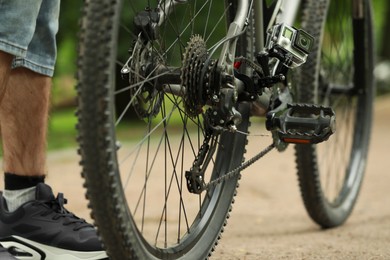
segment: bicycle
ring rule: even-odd
[[[178,258],[203,259],[211,256],[227,223],[240,177],[240,172],[273,149],[283,151],[291,143],[295,145],[299,182],[304,204],[311,218],[323,228],[335,227],[344,223],[350,214],[356,201],[364,174],[372,119],[372,109],[375,90],[373,80],[373,42],[370,0],[334,1],[323,0],[283,1],[230,0],[222,1],[158,0],[138,1],[90,0],[85,3],[79,51],[78,92],[78,125],[82,172],[93,218],[111,259],[174,259]],[[271,136],[270,144],[250,159],[244,160],[248,136],[263,134],[250,132],[251,125],[265,124]],[[337,115],[337,130],[335,133],[335,115]]]

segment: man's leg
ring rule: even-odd
[[[3,92],[3,97],[0,103],[0,118],[1,132],[3,143],[3,166],[5,173],[5,186],[4,197],[8,204],[8,208],[11,212],[15,210],[24,203],[35,199],[35,187],[37,183],[43,182],[46,171],[46,139],[49,104],[50,89],[51,81],[50,77],[39,74],[25,68],[19,68],[4,73]]]
[[[24,68],[13,69],[10,75],[4,96],[0,106],[0,122],[2,131],[4,170],[5,172],[25,176],[43,176],[46,172],[46,140],[49,103],[51,80],[48,76],[41,75]]]

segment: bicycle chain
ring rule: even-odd
[[[203,186],[202,191],[207,191],[213,187],[215,187],[219,184],[223,182],[239,175],[241,171],[247,168],[254,163],[263,157],[276,147],[274,143],[270,145],[247,161],[246,161],[239,166],[232,170],[228,172],[224,175],[213,180]]]
[[[203,143],[198,152],[197,156],[196,156],[191,169],[192,171],[194,168],[198,168],[200,169],[204,159],[210,147],[209,144],[209,142],[211,138],[211,133],[206,133],[204,139]]]

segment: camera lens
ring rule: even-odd
[[[308,54],[311,50],[314,42],[314,38],[309,34],[306,32],[302,30],[299,30],[297,34],[296,40],[294,45],[299,49],[304,52]]]
[[[302,49],[303,51],[308,52],[310,51],[311,43],[310,39],[305,36],[307,35],[299,34],[298,37],[298,47]]]
[[[308,39],[307,39],[303,37],[301,37],[300,41],[300,45],[305,48],[307,48],[309,44],[309,43]]]

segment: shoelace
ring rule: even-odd
[[[76,216],[72,213],[67,210],[64,206],[67,202],[67,201],[64,197],[63,193],[58,193],[57,197],[54,199],[44,202],[43,203],[50,208],[42,214],[43,216],[51,214],[54,210],[55,215],[52,217],[55,221],[61,218],[65,218],[63,225],[74,225],[73,231],[74,230],[75,231],[88,227],[93,227],[92,225],[88,223],[83,219]]]

